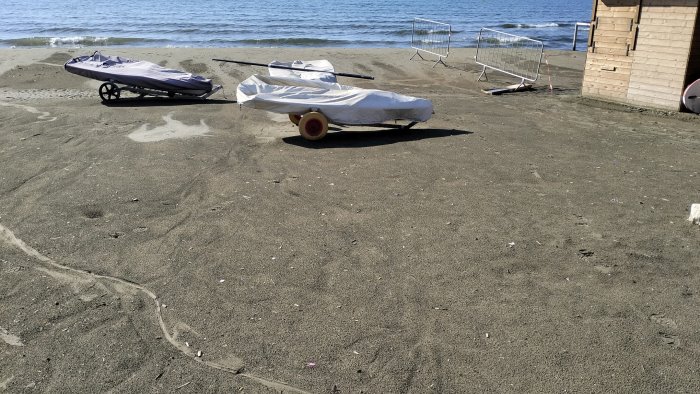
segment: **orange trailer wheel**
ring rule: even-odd
[[[313,141],[322,139],[327,134],[328,128],[328,120],[321,112],[310,112],[301,117],[299,124],[299,130],[301,135],[304,139]]]
[[[292,123],[298,126],[302,117],[301,115],[293,114],[289,114],[289,118]]]

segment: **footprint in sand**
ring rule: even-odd
[[[162,117],[166,124],[149,129],[149,124],[145,124],[128,135],[129,138],[137,142],[155,142],[170,139],[183,139],[192,137],[209,135],[210,129],[202,119],[199,125],[186,125],[179,121],[172,119],[174,112]]]
[[[678,327],[677,323],[673,320],[669,318],[665,317],[665,315],[661,314],[652,314],[649,319],[653,322],[657,324],[661,325],[675,329]]]
[[[674,348],[680,348],[681,346],[680,340],[677,335],[674,335],[670,334],[660,331],[659,333],[661,342],[666,345],[670,346]]]

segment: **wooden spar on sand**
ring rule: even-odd
[[[332,72],[323,70],[307,69],[298,68],[279,65],[257,63],[241,61],[221,59],[212,59],[213,61],[217,61],[233,63],[245,65],[259,66],[271,68],[291,70],[311,72],[317,72],[331,74],[337,76],[362,79],[374,80],[373,76],[364,75],[338,72]]]

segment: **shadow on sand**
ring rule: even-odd
[[[121,107],[145,107],[168,106],[204,105],[229,104],[237,104],[236,100],[216,99],[183,98],[153,97],[146,97],[142,98],[136,97],[127,97],[117,99],[119,100],[102,101],[101,104],[108,107],[112,107],[116,108]]]
[[[364,131],[358,132],[350,130],[327,134],[322,140],[316,141],[309,141],[300,136],[286,137],[282,139],[285,143],[297,146],[316,149],[339,148],[361,148],[394,144],[395,143],[407,142],[420,140],[473,134],[473,132],[460,130],[430,129],[410,129],[406,130],[396,129],[381,129],[374,131]]]

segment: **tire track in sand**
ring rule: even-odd
[[[135,291],[143,293],[153,300],[155,305],[154,312],[159,323],[160,328],[164,336],[170,344],[183,354],[188,357],[211,368],[244,377],[270,388],[283,392],[310,394],[306,391],[280,382],[242,372],[244,368],[243,361],[233,356],[217,361],[208,361],[198,357],[194,350],[177,341],[168,328],[163,318],[160,299],[157,295],[147,288],[137,283],[128,280],[110,276],[98,274],[62,265],[43,255],[20,239],[11,231],[0,223],[0,242],[19,249],[29,256],[39,261],[44,267],[34,267],[45,271],[49,269],[56,270],[56,274],[66,277],[70,277],[75,283],[82,283],[88,280],[107,281],[113,284],[118,292],[124,292]]]

